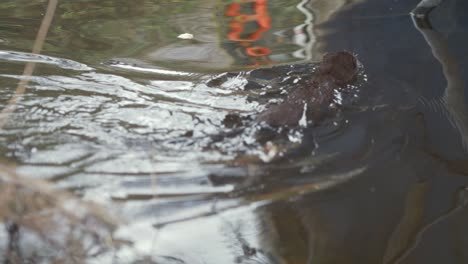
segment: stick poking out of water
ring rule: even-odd
[[[27,62],[23,72],[22,77],[17,86],[15,93],[9,101],[5,107],[0,113],[0,129],[2,129],[8,121],[11,114],[16,108],[16,105],[20,97],[24,94],[25,90],[30,78],[34,71],[35,67],[35,62]],[[32,51],[33,54],[40,54],[51,23],[53,19],[58,1],[59,0],[49,0],[46,13],[43,19],[35,40]]]

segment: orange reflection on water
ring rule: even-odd
[[[233,17],[233,21],[229,25],[230,30],[226,37],[232,41],[238,42],[240,46],[244,49],[244,54],[249,57],[252,64],[245,67],[251,68],[274,63],[266,56],[271,53],[271,49],[267,47],[255,45],[255,42],[261,39],[263,33],[271,28],[271,19],[269,15],[267,6],[268,0],[240,0],[240,1],[229,4],[224,14],[229,17]],[[241,36],[244,31],[247,23],[255,22],[257,25],[257,30],[245,36]],[[252,4],[253,14],[249,14],[241,13],[241,7]]]

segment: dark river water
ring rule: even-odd
[[[370,263],[468,263],[468,96],[468,18],[468,2],[464,0],[446,0],[429,14],[429,18],[415,23],[409,13],[418,4],[418,0],[371,1],[367,0],[258,0],[252,1],[196,0],[59,0],[40,53],[32,52],[48,5],[46,0],[2,0],[0,4],[0,110],[14,105],[13,113],[0,116],[6,122],[0,129],[0,160],[23,177],[46,180],[86,201],[96,202],[124,222],[114,233],[114,239],[132,242],[126,246],[111,249],[75,263],[185,263],[189,264],[250,263]],[[313,126],[291,131],[277,143],[257,143],[257,128],[252,119],[268,105],[284,98],[290,89],[312,74],[307,71],[327,53],[342,50],[355,53],[363,67],[352,92],[337,92],[334,100],[335,110]],[[24,234],[21,247],[23,258],[47,263],[57,253],[30,242]],[[13,105],[10,101],[22,80],[28,80],[25,90]],[[237,130],[224,120],[227,114],[242,117]],[[35,62],[35,68],[29,78],[24,68]],[[1,241],[2,252],[9,247]]]

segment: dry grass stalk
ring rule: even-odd
[[[41,249],[46,247],[50,257],[39,256],[39,259],[44,259],[56,261],[80,262],[87,258],[95,256],[112,248],[112,233],[119,223],[105,211],[94,204],[83,202],[66,192],[57,190],[50,184],[43,181],[19,177],[11,167],[0,163],[0,219],[5,223],[12,223],[23,231],[33,233],[44,245]],[[11,256],[21,256],[20,252],[6,252]],[[41,255],[36,252],[36,256]]]
[[[8,121],[11,114],[16,108],[16,105],[19,99],[24,93],[27,85],[29,81],[29,77],[33,74],[35,67],[35,62],[27,62],[22,75],[23,77],[19,82],[16,89],[15,93],[9,101],[7,105],[1,110],[0,115],[0,129],[2,129]],[[39,54],[41,51],[49,28],[54,16],[58,0],[49,0],[48,6],[37,35],[34,44],[32,51],[33,54]]]

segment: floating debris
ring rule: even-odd
[[[193,34],[187,33],[182,33],[184,34],[180,34],[177,38],[182,39],[193,39],[194,35],[193,37]]]

